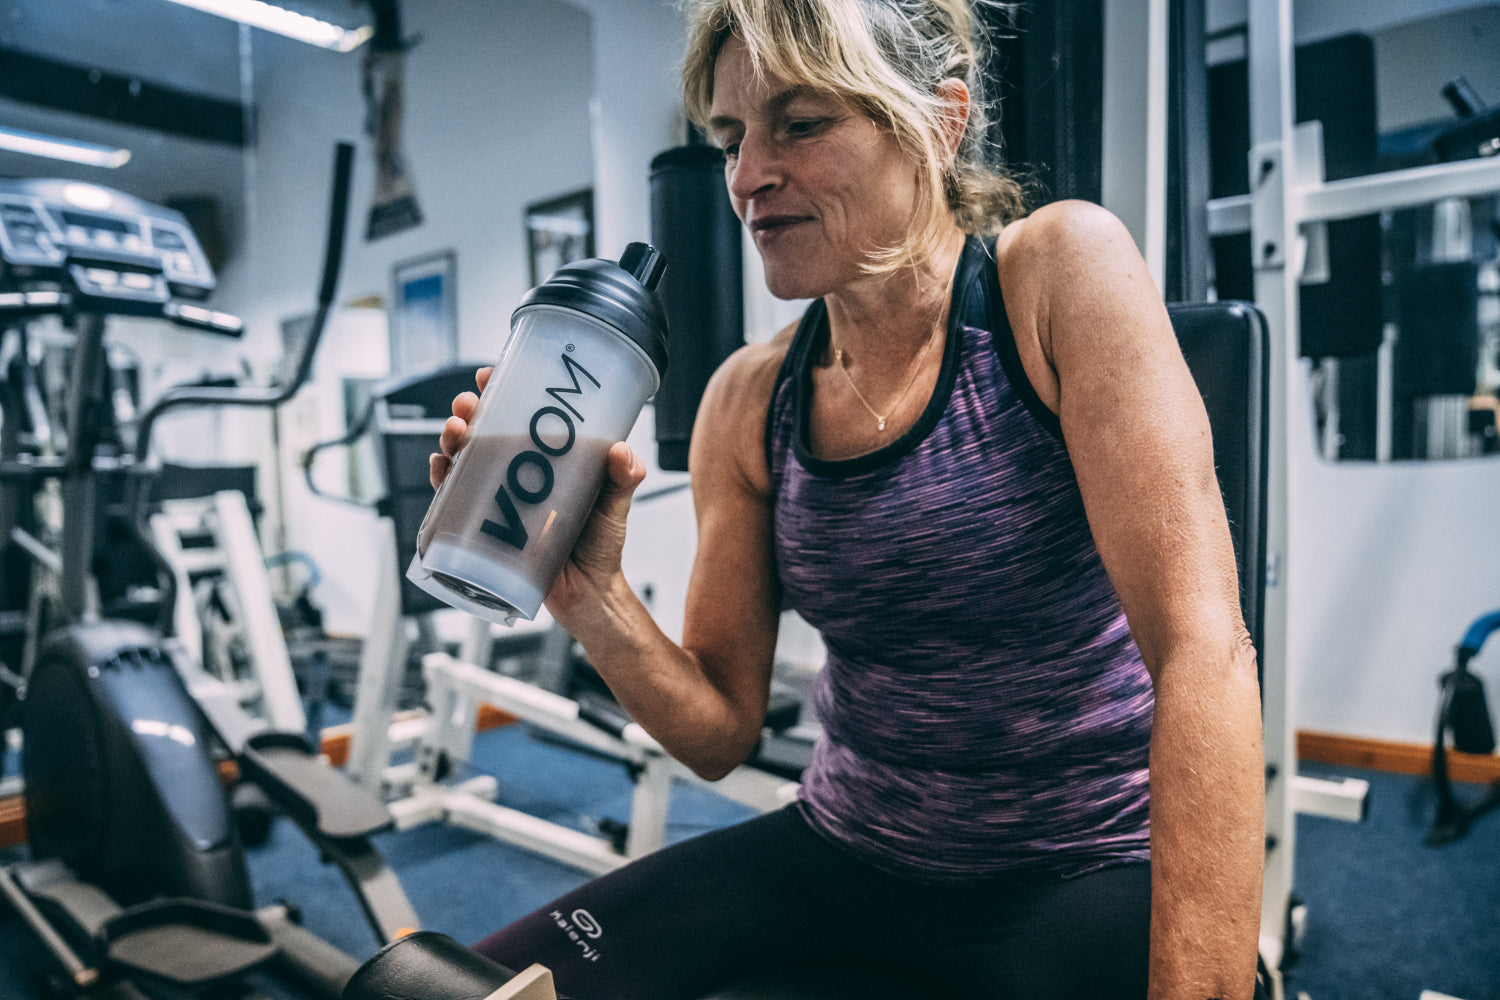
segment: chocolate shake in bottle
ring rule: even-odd
[[[447,603],[498,624],[533,618],[572,550],[602,486],[609,447],[626,437],[644,404],[656,391],[666,364],[667,322],[655,289],[666,264],[660,252],[645,243],[631,243],[618,263],[595,258],[566,265],[526,295],[511,318],[512,331],[481,398],[463,445],[422,524],[407,579]]]

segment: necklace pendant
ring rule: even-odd
[[[881,418],[878,422],[878,430],[883,432],[885,429],[886,423],[885,419]]]

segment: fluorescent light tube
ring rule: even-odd
[[[0,126],[0,149],[31,155],[57,159],[112,169],[117,168],[129,161],[131,154],[129,150],[62,138]]]
[[[176,3],[321,47],[341,52],[348,52],[358,47],[372,36],[374,27],[366,26],[353,30],[279,6],[259,0],[170,0]]]

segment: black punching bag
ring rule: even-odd
[[[667,314],[671,363],[655,398],[655,429],[660,469],[686,471],[693,423],[707,382],[716,368],[744,342],[741,231],[725,187],[723,154],[715,147],[699,144],[670,149],[656,156],[651,163],[651,241],[671,262],[657,290]]]

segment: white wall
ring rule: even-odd
[[[1464,76],[1488,105],[1500,104],[1500,2],[1443,12],[1423,20],[1389,27],[1372,33],[1377,71],[1377,103],[1380,131],[1389,132],[1413,125],[1456,118],[1454,111],[1441,94],[1442,87],[1456,76]]]
[[[425,220],[418,228],[368,244],[362,237],[374,179],[368,144],[361,135],[364,111],[360,93],[360,55],[330,53],[271,35],[257,34],[255,80],[259,130],[255,161],[257,201],[252,243],[257,266],[252,331],[264,347],[275,351],[278,321],[311,308],[321,258],[333,148],[336,139],[359,139],[351,224],[341,299],[368,293],[389,295],[391,264],[438,250],[455,249],[458,265],[460,355],[483,359],[495,354],[508,327],[509,313],[528,286],[522,216],[525,204],[590,185],[593,176],[587,105],[594,86],[589,18],[557,0],[494,0],[478,6],[457,0],[426,0],[406,6],[406,29],[422,41],[407,55],[404,146]]]
[[[594,70],[597,83],[593,103],[593,135],[599,252],[602,256],[617,257],[627,242],[650,239],[649,164],[655,154],[685,141],[678,74],[685,41],[684,21],[670,0],[567,0],[571,5],[592,15],[594,27]]]
[[[1430,742],[1437,703],[1437,676],[1452,665],[1454,648],[1473,619],[1500,606],[1500,521],[1495,500],[1500,496],[1500,456],[1454,461],[1391,463],[1326,463],[1315,457],[1310,442],[1296,457],[1303,487],[1291,512],[1296,537],[1290,557],[1294,606],[1289,615],[1296,633],[1292,648],[1302,650],[1293,691],[1297,729],[1415,743]],[[1487,648],[1472,666],[1496,689],[1500,684],[1500,648]]]

